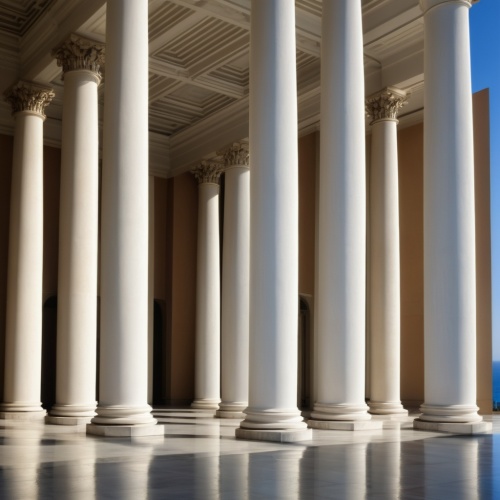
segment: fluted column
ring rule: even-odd
[[[425,402],[421,407],[422,415],[414,424],[417,428],[446,430],[471,433],[483,428],[486,424],[473,424],[481,421],[476,404],[476,298],[473,128],[470,57],[469,22],[470,0],[421,0],[421,6],[424,12],[425,32],[425,77],[426,81],[424,127],[424,220]]]
[[[6,92],[6,98],[10,102],[15,120],[11,194],[6,320],[4,401],[0,408],[0,418],[27,419],[38,419],[45,415],[40,399],[41,380],[42,313],[43,233],[43,124],[45,117],[44,110],[54,96],[52,90],[36,84],[22,81]]]
[[[98,167],[98,89],[101,79],[100,68],[104,61],[104,45],[73,35],[53,52],[59,65],[63,68],[64,89],[62,129],[59,244],[56,394],[56,402],[47,418],[48,423],[73,425],[89,422],[91,417],[95,415],[97,299],[98,209],[99,174]]]
[[[370,412],[375,414],[390,415],[406,415],[407,411],[403,409],[400,399],[400,266],[398,172],[397,141],[397,112],[406,102],[406,93],[394,88],[387,88],[382,91],[369,97],[366,102],[366,113],[373,119],[372,124],[370,188],[370,285],[369,330],[371,338],[370,347]]]
[[[250,182],[251,216],[250,237],[250,350],[249,405],[245,412],[246,416],[235,436],[247,439],[286,440],[309,439],[312,431],[308,431],[297,407],[298,329],[298,162],[297,105],[295,39],[295,5],[288,0],[251,0],[250,97],[250,153],[252,160],[252,172]]]
[[[222,400],[216,415],[223,418],[244,418],[243,410],[248,406],[249,335],[249,302],[250,258],[250,181],[248,144],[237,143],[222,152],[224,158],[225,168],[224,231],[222,277],[222,307],[221,330],[222,355],[221,366],[221,394]]]
[[[360,0],[323,1],[322,33],[321,110],[321,122],[318,265],[317,330],[317,398],[309,425],[316,428],[352,430],[374,425],[381,426],[380,422],[371,422],[365,402],[365,360],[366,226],[365,117],[362,17]]]
[[[197,168],[191,171],[198,181],[198,232],[197,267],[196,322],[195,359],[195,398],[191,407],[197,409],[217,409],[220,401],[220,247],[219,220],[219,179],[223,167],[221,163],[203,161]]]
[[[100,373],[100,396],[97,414],[87,428],[87,432],[103,435],[129,435],[163,434],[163,426],[157,426],[147,402],[148,390],[148,188],[149,178],[148,163],[148,0],[108,0],[106,16],[106,65],[102,191],[101,288]]]

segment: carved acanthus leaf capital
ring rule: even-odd
[[[226,168],[233,166],[242,166],[249,167],[249,145],[246,143],[234,143],[229,148],[224,149],[217,152],[217,155],[223,157],[224,164]]]
[[[104,63],[105,46],[101,43],[94,41],[72,34],[68,39],[51,53],[57,60],[57,65],[63,68],[63,79],[66,72],[76,70],[87,70],[94,73],[101,79],[101,68]]]
[[[4,94],[6,101],[10,103],[12,107],[12,114],[23,111],[29,111],[40,114],[41,116],[45,118],[44,110],[51,102],[55,95],[53,89],[32,82],[20,81],[19,82],[7,90]]]
[[[405,91],[392,87],[388,87],[383,90],[366,98],[366,114],[373,119],[371,123],[373,123],[379,120],[389,119],[396,120],[400,108],[401,108],[408,103],[408,97]]]
[[[224,166],[220,163],[211,161],[202,161],[199,165],[192,169],[191,172],[195,177],[199,184],[206,183],[214,183],[218,184],[220,175],[223,171]]]

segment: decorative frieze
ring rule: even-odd
[[[249,167],[249,145],[246,143],[234,143],[229,148],[224,149],[217,152],[217,155],[222,156],[224,163],[226,168],[233,166],[242,166]]]
[[[30,111],[39,114],[45,118],[44,110],[51,102],[55,95],[54,90],[36,83],[24,81],[19,81],[19,82],[7,90],[4,95],[7,102],[11,103],[12,109],[12,114],[23,111]]]
[[[66,41],[53,51],[52,55],[57,59],[57,65],[63,68],[63,78],[65,73],[69,71],[80,70],[87,70],[95,73],[101,78],[101,68],[104,63],[105,45],[73,34],[66,40]]]
[[[388,87],[368,97],[366,100],[366,111],[367,115],[373,118],[371,124],[379,120],[389,119],[396,120],[399,109],[406,105],[408,101],[406,92],[392,87]]]
[[[198,166],[191,170],[191,172],[195,177],[199,184],[206,183],[214,183],[218,184],[220,175],[223,171],[224,165],[220,163],[211,161],[207,161],[203,160]]]

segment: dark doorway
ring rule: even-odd
[[[162,308],[159,302],[155,300],[154,302],[153,319],[153,388],[152,393],[153,401],[153,405],[161,405],[165,404],[166,384],[166,348],[163,313]]]
[[[299,303],[298,339],[298,382],[297,386],[298,394],[298,407],[302,410],[310,409],[311,399],[311,361],[310,363],[311,349],[310,322],[310,312],[308,304],[304,299],[300,298]]]
[[[43,306],[42,327],[42,353],[41,376],[41,399],[43,408],[49,411],[55,402],[56,398],[56,356],[57,334],[57,296],[52,296],[46,300]]]

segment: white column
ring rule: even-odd
[[[192,171],[198,181],[198,228],[196,317],[195,364],[195,398],[191,407],[197,409],[217,409],[220,401],[220,245],[219,222],[219,178],[222,171],[222,165],[215,162],[202,162],[200,166]]]
[[[366,216],[365,129],[364,76],[361,0],[339,0],[334,2],[323,2],[322,33],[321,114],[318,275],[317,320],[317,398],[309,425],[318,428],[353,430],[371,425],[365,398],[365,370]]]
[[[370,185],[370,259],[369,330],[371,338],[370,347],[370,412],[374,414],[391,415],[407,415],[407,411],[403,409],[400,399],[400,263],[397,135],[397,112],[407,102],[405,92],[391,87],[367,98],[366,107],[367,114],[373,118],[372,125]]]
[[[104,128],[104,149],[102,181],[101,300],[100,367],[100,398],[96,414],[86,432],[105,435],[163,434],[163,426],[157,426],[147,402],[148,388],[148,159],[148,0],[108,0],[106,16],[106,66]]]
[[[465,0],[424,0],[420,3],[424,11],[425,33],[425,72],[426,86],[425,99],[424,160],[424,250],[425,364],[425,402],[421,407],[422,414],[415,424],[417,428],[436,428],[459,432],[474,432],[486,424],[459,426],[481,421],[476,404],[476,312],[474,174],[472,105],[469,28],[469,8],[472,2]]]
[[[57,343],[56,402],[47,418],[47,423],[73,425],[89,422],[95,414],[97,304],[98,212],[99,171],[98,166],[98,86],[101,80],[100,67],[104,61],[104,45],[73,35],[54,52],[58,65],[63,67],[64,89],[62,131],[59,241]]]
[[[45,415],[40,399],[41,379],[42,313],[43,232],[43,122],[45,118],[44,109],[54,97],[52,90],[32,83],[19,82],[5,94],[11,104],[15,120],[12,174],[7,293],[5,355],[4,403],[0,406],[0,418],[27,419],[38,419]]]
[[[251,211],[250,242],[250,345],[249,406],[245,411],[246,416],[235,436],[247,439],[284,440],[309,439],[311,435],[297,409],[298,329],[298,151],[295,28],[295,4],[287,0],[252,0],[251,7],[250,96],[250,154],[252,158],[252,173],[250,183]]]
[[[222,418],[244,418],[242,411],[248,406],[249,335],[250,226],[250,181],[248,145],[237,143],[223,152],[225,167],[224,229],[222,278],[222,315],[221,322],[222,362],[221,392],[222,400],[216,415]]]

